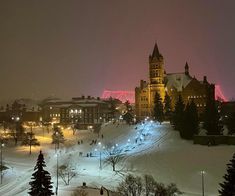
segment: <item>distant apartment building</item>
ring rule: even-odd
[[[209,84],[205,75],[202,81],[201,81],[190,75],[189,70],[189,66],[187,61],[184,68],[184,72],[176,73],[166,73],[164,69],[164,59],[161,53],[159,51],[156,43],[152,55],[149,56],[149,82],[142,80],[140,82],[140,86],[135,88],[135,105],[136,117],[139,119],[143,119],[147,116],[153,116],[154,101],[154,97],[157,91],[159,93],[163,102],[165,97],[166,93],[170,96],[171,100],[172,108],[173,109],[178,99],[179,95],[181,95],[185,104],[186,104],[192,100],[194,101],[198,109],[199,115],[203,112],[206,105],[207,96],[211,96],[213,100],[215,96],[215,88],[214,84]]]

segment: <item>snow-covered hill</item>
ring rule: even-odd
[[[59,195],[63,196],[70,195],[75,188],[79,186],[85,181],[88,186],[100,188],[102,186],[113,190],[122,179],[124,174],[130,173],[137,175],[150,174],[154,176],[156,180],[167,184],[173,182],[188,196],[197,196],[201,195],[201,170],[205,171],[205,196],[212,196],[218,195],[218,183],[221,182],[226,169],[226,165],[231,158],[235,150],[235,146],[220,146],[210,147],[197,145],[193,145],[191,141],[180,140],[178,132],[174,131],[168,123],[164,123],[161,125],[149,121],[144,124],[135,126],[130,126],[125,124],[109,123],[104,125],[99,136],[89,131],[80,131],[73,135],[72,130],[68,129],[64,130],[66,141],[59,151],[59,165],[70,162],[79,174],[72,180],[70,185],[66,186],[60,178],[59,181]],[[4,160],[11,169],[7,173],[3,179],[3,183],[0,187],[0,196],[23,196],[27,195],[30,180],[39,150],[43,151],[47,165],[46,169],[50,172],[55,186],[56,182],[56,157],[54,147],[51,143],[51,134],[41,128],[36,128],[34,131],[41,143],[40,147],[33,148],[33,153],[30,157],[28,147],[14,146],[3,148]],[[105,149],[101,148],[97,143],[101,142],[101,146],[116,146],[122,149],[127,158],[125,162],[121,164],[116,168],[122,171],[118,173],[113,172],[111,167],[103,164],[104,154]],[[101,150],[102,168],[100,170],[100,152]],[[97,140],[96,145],[90,145],[92,140]],[[78,140],[83,140],[83,144],[77,145]],[[92,153],[92,157],[86,157],[87,153]],[[93,190],[91,196],[95,194]],[[102,133],[104,137],[101,137]]]

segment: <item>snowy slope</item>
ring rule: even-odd
[[[78,175],[72,180],[70,186],[65,186],[62,180],[59,179],[59,196],[70,195],[75,188],[82,185],[85,181],[88,186],[96,188],[103,186],[110,189],[114,189],[119,182],[124,178],[122,174],[131,173],[136,175],[151,174],[160,182],[167,183],[173,182],[188,196],[197,196],[201,195],[201,175],[200,171],[205,170],[205,195],[212,196],[217,195],[218,183],[222,181],[222,177],[225,172],[227,163],[231,158],[235,150],[235,146],[222,146],[210,147],[197,145],[193,145],[191,141],[186,141],[179,138],[178,132],[175,132],[167,122],[161,125],[149,122],[142,125],[130,126],[122,123],[118,124],[109,123],[103,126],[99,138],[98,135],[86,130],[80,131],[73,135],[70,129],[64,130],[66,140],[65,144],[61,146],[58,157],[60,165],[69,161],[77,171]],[[56,157],[54,147],[51,143],[51,132],[42,131],[42,128],[38,127],[34,131],[41,143],[40,147],[33,148],[33,153],[30,157],[28,147],[16,147],[12,146],[4,148],[3,153],[5,162],[11,168],[4,177],[3,183],[0,187],[0,196],[12,196],[16,195],[23,196],[27,195],[30,180],[39,150],[41,149],[44,153],[47,169],[51,174],[55,187],[56,177]],[[117,169],[122,169],[121,173],[112,172],[111,166],[102,165],[102,170],[99,169],[99,145],[90,145],[92,140],[97,140],[97,143],[101,141],[102,146],[113,145],[122,148],[127,157],[125,163],[118,165]],[[77,145],[77,140],[83,140],[83,144]],[[86,157],[86,154],[91,152],[93,157]],[[105,155],[101,149],[102,161]],[[95,195],[94,190],[92,190],[91,196]],[[78,156],[81,151],[84,156]],[[100,138],[103,133],[104,139]]]

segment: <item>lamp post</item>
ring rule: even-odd
[[[59,138],[58,133],[59,135],[58,131],[55,131],[55,142],[54,140],[55,144],[55,153],[57,153],[57,149],[59,149]]]
[[[98,142],[99,150],[99,167],[101,171],[102,169],[102,150],[106,149],[104,148],[106,147],[101,145],[103,144],[100,142]],[[97,151],[97,149],[94,150]]]
[[[31,154],[32,138],[33,134],[32,127],[32,122],[30,125],[30,131],[31,129],[30,134],[30,146],[29,144],[30,148],[30,156]]]
[[[1,140],[0,147],[0,155],[1,169],[1,183],[2,185],[3,175],[3,166],[2,153],[2,149],[4,146],[3,140],[2,138],[1,138],[0,142]]]
[[[57,159],[57,163],[56,166],[57,164],[57,168],[56,175],[57,173],[56,186],[56,195],[58,195],[58,151],[56,154]]]
[[[98,143],[99,147],[99,149],[100,153],[99,151],[100,155],[100,160],[99,158],[100,162],[100,167],[99,165],[100,171],[102,169],[101,158],[101,142]]]
[[[59,176],[58,172],[59,174],[58,169],[59,169],[58,166],[58,152],[59,142],[58,135],[58,131],[55,132],[56,136],[55,146],[56,160],[57,158],[56,163],[56,191],[55,192],[57,196],[58,194],[58,174]]]
[[[202,187],[202,196],[204,196],[204,177],[205,171],[202,170],[201,173]]]

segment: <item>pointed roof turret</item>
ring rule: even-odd
[[[157,57],[162,56],[159,51],[158,47],[157,42],[155,42],[154,51],[153,49],[152,57]]]
[[[186,60],[185,69],[185,74],[188,75],[189,75],[189,67],[187,62]]]
[[[154,49],[152,53],[151,58],[158,57],[156,58],[161,57],[162,57],[162,56],[159,51],[157,43],[155,41],[155,44]]]
[[[186,60],[185,68],[189,68],[187,61]]]

